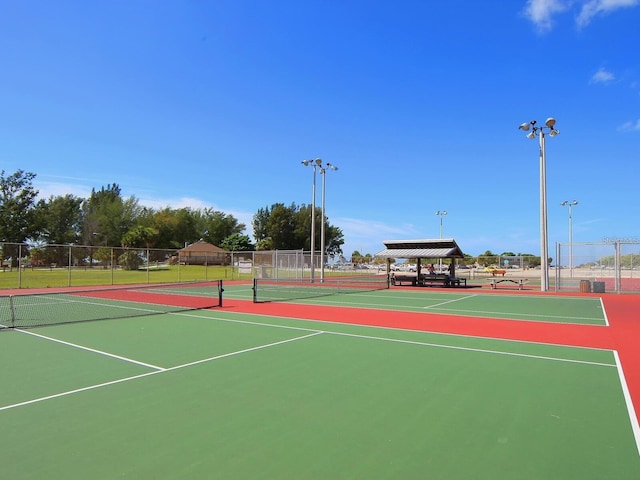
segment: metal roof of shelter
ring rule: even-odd
[[[374,255],[375,257],[388,258],[465,258],[463,253],[453,238],[448,239],[429,239],[407,240],[388,240],[383,242],[386,248]]]

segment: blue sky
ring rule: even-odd
[[[573,242],[601,241],[606,238],[640,239],[637,193],[640,153],[640,0],[552,0],[461,2],[343,0],[82,1],[0,0],[0,168],[11,174],[18,169],[34,172],[41,196],[72,194],[87,197],[92,189],[117,182],[126,197],[134,195],[141,204],[156,207],[208,207],[234,215],[250,229],[253,213],[275,203],[311,204],[312,170],[300,161],[318,157],[339,167],[326,175],[326,213],[331,224],[343,229],[345,255],[383,250],[383,240],[439,238],[440,210],[446,210],[442,236],[455,238],[464,253],[540,253],[539,145],[516,127],[524,122],[555,117],[561,135],[546,140],[549,246],[568,241],[568,209],[559,205],[564,200],[579,200],[573,211]],[[318,176],[317,201],[320,206],[321,184]]]

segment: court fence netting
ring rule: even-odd
[[[307,278],[254,278],[253,283],[253,303],[299,300],[337,294],[345,294],[388,289],[390,284],[388,275],[354,275],[350,276],[342,276],[311,280]]]
[[[100,320],[117,319],[212,308],[222,306],[223,290],[222,280],[146,285],[132,285],[121,287],[76,289],[72,291],[0,295],[0,330],[16,328],[28,328]]]
[[[634,238],[606,238],[599,242],[584,242],[556,243],[556,253],[550,277],[555,279],[556,291],[584,291],[598,293],[614,292],[619,293],[640,293],[640,239]]]

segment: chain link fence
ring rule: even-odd
[[[0,288],[30,288],[65,287],[91,285],[104,285],[168,283],[224,279],[231,279],[235,276],[232,264],[232,252],[186,249],[127,248],[93,245],[38,245],[23,243],[0,243],[1,260],[0,277]]]
[[[182,282],[208,280],[251,280],[255,278],[312,278],[311,252],[302,250],[231,252],[190,249],[188,254],[181,249],[128,248],[93,245],[38,245],[22,243],[0,243],[0,288],[30,288]],[[551,286],[557,291],[640,293],[640,239],[578,243],[557,243],[555,256],[550,273]],[[371,272],[361,269],[359,265],[338,263],[322,266],[319,252],[313,256],[313,277],[342,275],[346,269],[350,274]],[[524,271],[535,267],[528,262],[536,258],[495,256],[482,262]]]
[[[364,274],[354,264],[342,265],[338,269],[335,264],[322,269],[319,251],[313,255],[313,269],[311,251],[293,250],[228,252],[206,244],[201,245],[197,243],[181,249],[128,248],[93,245],[46,245],[22,243],[0,243],[1,260],[0,277],[0,288],[32,288],[65,287],[91,285],[110,285],[182,282],[208,280],[251,280],[255,278],[293,278],[298,279],[342,274],[341,269]]]
[[[556,291],[574,291],[602,293],[606,292],[629,293],[640,293],[640,240],[632,239],[625,240],[611,240],[600,242],[568,243],[556,243],[556,259],[554,263]]]

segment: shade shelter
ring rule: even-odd
[[[405,240],[387,240],[383,242],[386,248],[375,254],[375,257],[387,259],[387,272],[390,272],[390,259],[402,259],[413,258],[417,259],[417,279],[421,278],[421,261],[426,258],[431,259],[450,259],[450,266],[449,277],[455,277],[455,264],[454,259],[459,258],[464,258],[464,254],[453,238],[446,239],[427,239]]]

